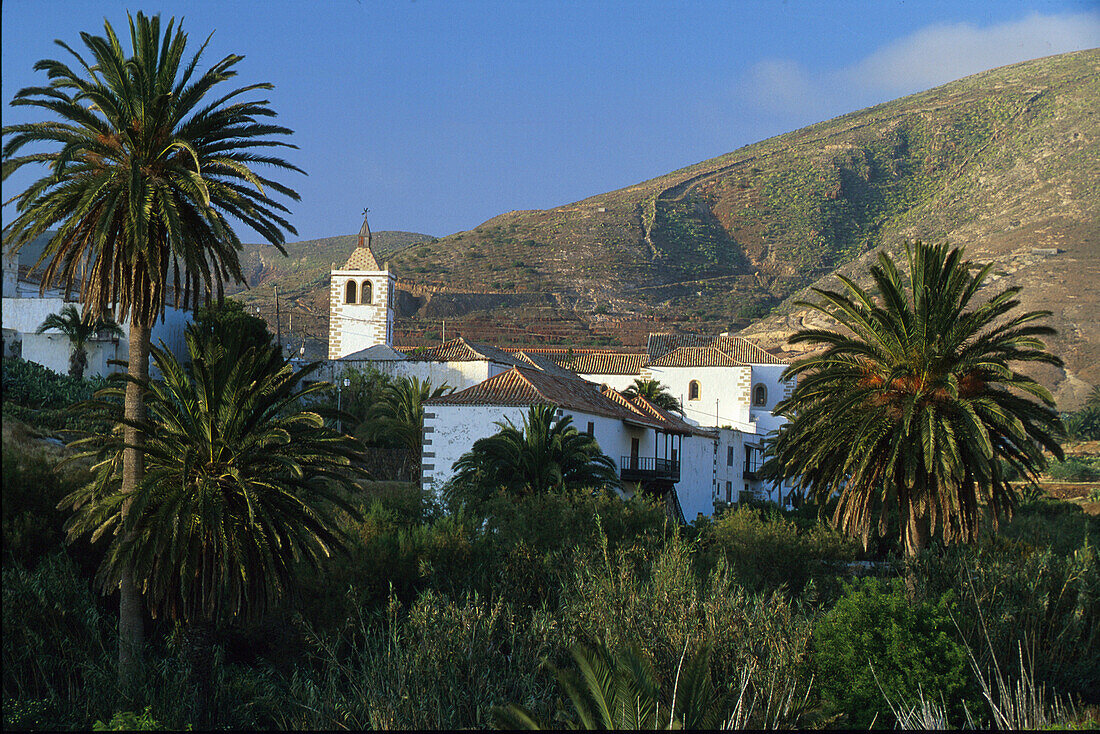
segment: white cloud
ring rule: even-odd
[[[792,60],[778,59],[769,59],[757,63],[749,71],[741,86],[745,97],[757,106],[771,113],[786,113],[794,110],[814,112],[825,104],[820,84],[807,71],[803,66]]]
[[[1039,57],[1100,46],[1100,13],[1083,13],[1072,15],[1046,16],[1035,14],[1019,21],[983,28],[964,23],[930,26],[884,47],[862,61],[837,73],[839,79],[870,90],[902,94],[927,89],[974,73]]]
[[[1086,12],[1075,14],[1046,15],[1034,14],[1022,20],[981,28],[965,23],[929,26],[885,46],[858,62],[843,68],[811,70],[790,59],[770,59],[755,64],[737,86],[745,101],[766,113],[809,114],[846,112],[864,105],[923,90],[982,71],[1035,58],[1100,46],[1100,12]]]

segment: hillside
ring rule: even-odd
[[[1052,345],[1067,362],[1067,370],[1043,373],[1064,406],[1073,407],[1088,383],[1100,383],[1100,137],[1100,51],[1094,50],[1041,59],[982,73],[917,94],[801,129],[629,187],[553,209],[504,213],[471,230],[391,251],[389,258],[406,296],[399,302],[398,342],[415,344],[439,338],[443,318],[449,333],[506,343],[638,344],[650,330],[717,331],[742,329],[774,348],[803,320],[789,305],[807,287],[840,267],[859,271],[871,251],[884,246],[895,251],[905,237],[967,245],[970,257],[998,262],[996,286],[1023,284],[1025,306],[1049,308],[1061,333]],[[317,282],[313,308],[323,308],[323,272],[315,271]],[[306,329],[319,337],[325,332],[318,318]],[[1033,254],[1035,248],[1060,251],[1055,255]]]

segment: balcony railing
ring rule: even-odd
[[[662,480],[678,482],[680,478],[680,461],[653,457],[631,456],[622,456],[620,464],[620,478],[624,481],[645,481]]]
[[[764,459],[761,452],[753,450],[750,455],[746,457],[743,473],[744,478],[749,479],[756,479],[758,471],[764,463]]]

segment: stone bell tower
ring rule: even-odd
[[[380,267],[371,248],[371,234],[367,218],[368,210],[364,210],[364,221],[359,234],[357,245],[344,266],[331,272],[329,338],[328,359],[338,359],[378,344],[392,345],[394,314],[393,308],[395,285],[395,277],[388,271],[388,265]]]

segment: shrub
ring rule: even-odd
[[[700,541],[709,545],[727,561],[735,578],[749,591],[771,591],[785,588],[794,594],[800,594],[812,579],[819,585],[834,584],[841,565],[855,559],[858,553],[857,543],[819,521],[814,521],[801,530],[796,522],[785,518],[776,510],[751,507],[743,507],[724,513],[711,523],[706,524],[700,534]]]
[[[65,408],[77,402],[90,398],[94,392],[107,384],[106,378],[77,379],[67,375],[62,375],[36,363],[17,358],[4,358],[2,362],[2,379],[3,401],[36,409],[52,409]]]
[[[1047,499],[1038,500],[1024,503],[1018,508],[1010,521],[1001,527],[1000,535],[1005,538],[1018,540],[1029,545],[1048,548],[1059,556],[1068,557],[1087,543],[1093,548],[1100,547],[1100,516],[1086,514],[1080,506],[1072,503]]]
[[[0,511],[2,515],[2,538],[4,563],[17,562],[32,569],[42,558],[64,546],[65,535],[62,526],[68,514],[57,509],[58,502],[88,478],[86,471],[75,467],[68,471],[60,471],[55,466],[55,461],[42,453],[27,452],[5,445],[3,452],[2,481],[0,485]],[[90,574],[100,556],[86,543],[79,543],[74,555],[80,559],[81,566]]]
[[[392,598],[384,613],[360,616],[336,633],[313,636],[318,667],[298,669],[289,679],[284,700],[291,704],[278,725],[293,729],[376,728],[433,729],[488,728],[492,706],[512,701],[541,702],[549,700],[549,686],[540,669],[541,661],[549,652],[554,627],[545,616],[519,617],[506,602],[489,603],[474,595],[457,602],[429,590],[417,598],[405,616],[398,601]],[[546,712],[545,706],[537,706],[541,714]]]
[[[4,705],[5,729],[19,724],[14,717],[35,728],[85,727],[102,703],[102,696],[92,694],[113,689],[113,657],[116,651],[112,621],[102,614],[88,581],[80,577],[74,564],[62,551],[44,558],[33,570],[17,563],[5,563],[2,572],[4,623],[3,646],[3,694],[5,699],[23,702],[12,709]]]
[[[743,673],[753,677],[748,696],[756,699],[754,725],[795,726],[803,722],[804,710],[801,705],[789,706],[791,699],[803,700],[808,687],[807,653],[812,619],[801,607],[779,594],[746,594],[723,561],[702,577],[694,573],[696,549],[676,534],[661,544],[640,542],[611,554],[602,542],[575,563],[574,577],[564,593],[560,617],[569,645],[578,642],[620,648],[636,647],[641,655],[653,664],[655,681],[662,690],[672,690],[682,653],[708,647],[713,650],[711,673],[722,694],[733,693]]]
[[[817,680],[827,707],[832,711],[846,716],[845,725],[863,729],[891,714],[886,697],[891,701],[914,701],[920,692],[927,698],[947,701],[959,707],[962,694],[969,692],[968,661],[965,650],[953,637],[950,594],[931,602],[911,602],[902,583],[869,579],[846,586],[844,595],[813,632],[813,656]]]
[[[1094,481],[1100,479],[1100,459],[1083,459],[1072,457],[1061,462],[1051,463],[1045,473],[1052,479],[1059,481],[1075,482]]]
[[[1086,542],[1068,555],[1010,537],[991,535],[978,545],[953,547],[941,553],[922,557],[920,574],[925,580],[927,594],[933,596],[954,589],[957,593],[957,619],[962,638],[977,657],[982,669],[989,669],[994,660],[1014,662],[1019,656],[1018,644],[1022,642],[1030,659],[1034,676],[1060,693],[1081,697],[1088,702],[1100,702],[1100,574],[1094,545]]]

